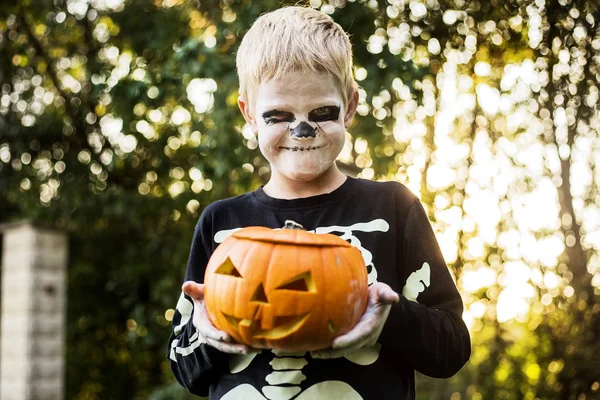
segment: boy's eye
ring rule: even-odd
[[[265,119],[265,124],[269,125],[272,124],[283,122],[287,122],[285,120],[273,118],[268,118],[270,119]]]
[[[282,122],[293,122],[295,118],[294,118],[293,114],[277,110],[274,110],[263,113],[262,117],[263,117],[264,121],[267,125]]]
[[[336,121],[338,120],[340,111],[340,107],[336,106],[324,106],[316,109],[312,111],[309,115],[309,119],[316,122],[323,121],[332,121],[330,120]]]
[[[328,107],[322,107],[318,108],[313,111],[312,110],[312,114],[319,115],[323,115],[328,113],[329,111]]]

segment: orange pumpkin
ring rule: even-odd
[[[237,231],[218,246],[209,261],[205,275],[205,304],[210,318],[216,327],[228,333],[237,341],[255,348],[263,348],[287,351],[311,351],[330,347],[334,338],[347,332],[357,323],[366,309],[368,288],[366,267],[360,251],[342,239],[332,234],[316,234],[307,232],[297,224],[287,220],[285,229],[271,229],[263,227],[249,227]]]

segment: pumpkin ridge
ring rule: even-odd
[[[325,319],[329,319],[329,314],[330,310],[329,309],[326,295],[324,295],[325,301],[318,302],[319,307],[317,315],[320,316],[319,326],[322,326]],[[327,268],[325,255],[323,251],[320,251],[321,265],[321,277],[324,281],[327,271],[324,270]],[[327,342],[331,343],[331,334]]]
[[[273,266],[275,258],[274,256],[276,251],[278,251],[278,247],[275,243],[271,243],[272,249],[270,253],[269,262],[266,269],[264,270],[266,271],[262,279],[263,285],[268,287],[270,292],[271,291],[270,287],[268,284],[267,280],[271,275],[271,270]],[[261,244],[260,240],[257,244]],[[261,328],[262,326],[262,320],[261,322]]]
[[[218,284],[220,280],[215,280],[212,276],[210,280],[216,283],[214,289],[209,291],[209,303],[215,305],[220,303],[218,294],[220,289],[222,288],[222,284]],[[219,246],[218,250],[224,253],[228,255],[232,248],[234,248],[237,242],[232,240],[228,241],[226,240]],[[223,323],[228,321],[222,321],[221,315],[218,313],[215,315],[216,321],[211,321],[216,325],[218,324],[217,328],[222,329],[223,326],[227,326]],[[206,307],[207,302],[205,298],[204,302]],[[217,250],[217,249],[213,250],[213,255]]]
[[[356,279],[353,269],[355,268],[346,268],[345,273],[349,274],[351,277],[350,283]],[[339,256],[345,261],[344,265],[348,265],[348,257],[346,257],[346,255],[344,251],[338,251],[340,252],[336,252],[336,257],[339,253]],[[355,318],[355,314],[353,311],[351,314],[351,318]],[[348,289],[352,290],[352,286]],[[348,328],[352,330],[352,326]],[[344,334],[348,332],[340,332]],[[362,254],[359,255],[362,257]]]
[[[245,252],[241,262],[241,268],[245,267],[246,260],[249,255],[253,254],[254,250],[254,246],[255,247],[261,244],[255,242],[248,246],[244,246],[246,252]],[[239,313],[240,309],[238,306],[240,303],[240,295],[238,295],[244,291],[239,289],[238,285],[241,283],[236,283],[236,297],[235,304],[234,308],[236,315],[243,315],[243,313]],[[245,306],[245,302],[244,299],[241,299],[242,310]],[[241,244],[244,244],[243,241],[240,241]],[[256,306],[259,307],[259,305]]]
[[[356,280],[359,285],[367,278],[366,275],[366,264],[363,263],[365,267],[358,271],[359,275]],[[345,262],[352,267],[348,268],[351,271],[353,280],[355,279],[354,273],[354,269],[352,263],[355,261],[347,259],[349,258],[346,253],[342,251],[342,256],[347,261]],[[364,312],[366,308],[366,301],[364,308],[359,311],[353,311],[351,317],[356,319],[356,324]],[[362,260],[362,252],[358,248],[353,246],[359,254]],[[367,284],[367,293],[368,291],[368,282]],[[352,326],[348,329],[351,329],[355,326]],[[355,314],[360,313],[359,316]]]

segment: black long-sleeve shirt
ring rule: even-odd
[[[169,342],[168,357],[177,380],[192,393],[212,399],[276,400],[336,399],[415,399],[414,369],[431,377],[450,377],[460,370],[470,357],[470,335],[462,319],[463,303],[443,258],[429,221],[419,199],[404,186],[396,182],[375,182],[348,177],[342,186],[330,193],[311,197],[289,200],[271,198],[261,189],[233,198],[212,203],[203,211],[195,230],[185,279],[203,283],[205,267],[214,249],[236,229],[248,226],[282,227],[287,219],[298,222],[311,232],[337,234],[361,250],[369,275],[369,284],[378,281],[386,283],[395,291],[402,294],[400,302],[393,306],[377,344],[373,347],[359,350],[343,358],[327,360],[311,358],[310,354],[280,354],[265,350],[257,355],[237,356],[221,353],[204,342],[192,323],[193,304],[183,293],[178,303],[173,322],[174,329]]]

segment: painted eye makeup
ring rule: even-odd
[[[309,120],[314,122],[331,121],[338,121],[340,112],[340,107],[336,106],[324,106],[318,108],[314,110],[309,113]]]
[[[283,122],[293,122],[295,119],[292,113],[282,111],[278,110],[270,110],[262,114],[262,117],[265,123],[268,124]]]
[[[340,106],[322,106],[311,111],[308,116],[309,121],[315,122],[332,121],[337,121],[339,118],[340,110]],[[262,114],[262,118],[267,125],[283,122],[294,122],[295,120],[294,114],[290,112],[275,109],[267,111]]]

